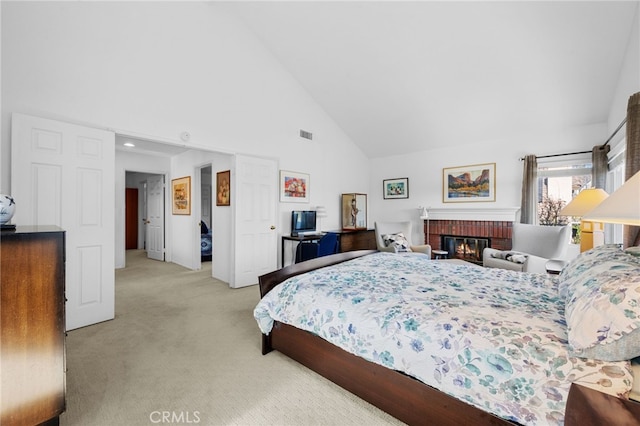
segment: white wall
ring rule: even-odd
[[[371,179],[370,186],[373,192],[369,199],[372,220],[413,220],[413,232],[412,239],[414,243],[425,241],[418,209],[418,205],[433,208],[503,208],[520,207],[520,199],[522,176],[522,162],[518,159],[528,154],[543,155],[589,150],[596,144],[603,142],[606,134],[606,124],[602,123],[548,134],[524,134],[498,140],[485,142],[477,141],[461,147],[451,148],[446,147],[412,154],[371,160]],[[461,166],[481,163],[496,163],[496,201],[475,203],[443,203],[442,186],[443,168]],[[382,179],[396,178],[409,177],[409,199],[383,199],[382,190]]]
[[[280,203],[279,233],[289,233],[290,210],[326,206],[329,216],[322,221],[324,230],[340,227],[340,194],[344,192],[368,193],[370,227],[376,219],[416,218],[414,229],[419,228],[417,205],[441,206],[441,175],[443,167],[492,162],[497,164],[497,206],[518,207],[522,165],[517,159],[528,152],[540,155],[588,149],[608,136],[611,127],[601,123],[549,134],[531,135],[501,135],[498,128],[492,141],[470,141],[462,148],[448,149],[444,140],[442,149],[369,161],[344,133],[290,76],[256,38],[214,3],[179,2],[2,2],[2,92],[0,193],[10,189],[10,113],[19,112],[113,129],[120,133],[141,135],[151,139],[179,142],[179,133],[189,130],[194,148],[278,158],[281,169],[310,173],[310,204]],[[638,26],[636,22],[608,121],[618,124],[629,95],[640,90],[638,67]],[[410,177],[410,198],[406,200],[382,200],[382,179]],[[313,142],[298,137],[299,128],[314,133]]]
[[[629,38],[625,56],[609,113],[608,126],[609,134],[612,133],[626,116],[629,97],[640,90],[640,6],[637,6],[635,15],[634,24]],[[613,146],[626,135],[624,127],[611,142]]]
[[[229,163],[231,156],[227,154],[195,150],[191,150],[171,158],[171,175],[169,180],[189,176],[191,180],[191,215],[170,215],[171,229],[168,236],[170,242],[172,255],[171,261],[191,269],[195,269],[199,266],[200,250],[200,229],[199,225],[201,208],[200,183],[196,175],[196,169],[211,163],[214,174],[221,169],[218,168]],[[222,214],[217,206],[213,212],[214,221],[213,228],[214,257],[223,256],[230,246],[230,242],[223,238],[232,223],[217,215]],[[224,271],[213,271],[225,275]],[[224,265],[219,266],[224,269]]]
[[[212,239],[213,247],[213,273],[215,277],[225,282],[229,283],[232,274],[231,265],[232,254],[235,250],[231,225],[233,222],[233,212],[231,206],[216,206],[214,201],[213,212],[213,235]],[[230,156],[221,155],[216,157],[212,167],[212,175],[215,176],[217,172],[223,171],[231,169],[233,158]]]
[[[45,115],[122,130],[118,133],[147,135],[151,139],[179,141],[181,131],[191,132],[191,146],[213,148],[223,152],[235,152],[266,156],[282,156],[282,167],[307,172],[313,165],[319,174],[329,166],[344,181],[355,180],[366,187],[367,164],[363,154],[254,37],[214,3],[179,2],[107,2],[101,3],[63,2],[23,3],[3,2],[2,27],[3,83],[2,121],[7,124],[12,111]],[[312,143],[299,139],[300,128],[313,132],[316,137]],[[7,185],[9,162],[3,154],[3,185]],[[3,125],[2,145],[3,153],[8,150],[8,129]]]
[[[496,201],[491,203],[474,203],[473,207],[481,208],[504,207],[519,207],[522,176],[522,163],[517,159],[528,154],[543,155],[591,150],[594,145],[604,143],[625,116],[629,97],[640,90],[640,10],[636,7],[635,25],[630,35],[624,61],[612,100],[608,121],[549,133],[501,136],[496,128],[497,139],[490,141],[470,141],[467,145],[453,149],[447,148],[444,140],[442,148],[413,154],[371,160],[371,182],[372,193],[369,198],[371,216],[369,221],[402,219],[413,221],[413,241],[423,241],[422,225],[417,207],[421,205],[435,208],[452,207],[462,208],[469,207],[468,203],[458,205],[442,202],[442,168],[482,163],[496,163]],[[395,200],[384,200],[382,194],[382,179],[409,177],[409,199]],[[613,141],[619,140],[625,136],[624,127]]]
[[[254,36],[213,2],[2,2],[2,92],[1,192],[10,189],[10,113],[18,112],[114,130],[118,133],[136,135],[153,140],[179,142],[180,133],[187,130],[192,136],[189,146],[222,152],[278,158],[282,169],[309,173],[311,177],[311,201],[305,209],[323,203],[331,213],[322,223],[328,227],[339,227],[339,197],[342,192],[369,192],[368,160],[364,155]],[[291,209],[303,207],[298,204],[282,203],[279,232],[289,233],[288,215]],[[299,138],[299,129],[313,132],[313,141]]]

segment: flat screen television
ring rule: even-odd
[[[316,232],[316,211],[292,211],[291,216],[291,236],[296,237],[307,234]]]

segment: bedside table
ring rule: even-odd
[[[586,426],[617,425],[640,425],[640,403],[628,400],[621,399],[580,385],[572,384],[569,393],[565,413],[565,426]]]
[[[442,259],[440,258],[446,259],[448,255],[448,252],[444,250],[432,250],[432,254],[433,254],[435,259]]]
[[[562,270],[568,263],[567,261],[556,259],[551,259],[546,262],[545,267],[548,274],[556,275],[560,274]]]

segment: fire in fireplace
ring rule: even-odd
[[[442,246],[449,254],[451,258],[456,258],[478,264],[482,264],[482,253],[485,248],[490,247],[490,239],[486,238],[443,235],[442,238]]]

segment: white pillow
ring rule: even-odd
[[[640,356],[640,263],[632,256],[612,247],[602,247],[583,254],[575,262],[566,274],[564,270],[559,279],[565,279],[566,304],[565,313],[570,351],[575,356],[610,361],[628,360]]]
[[[406,238],[403,233],[397,233],[393,234],[383,234],[382,237],[385,247],[393,247],[395,252],[410,252],[412,251],[409,246],[409,244]]]

